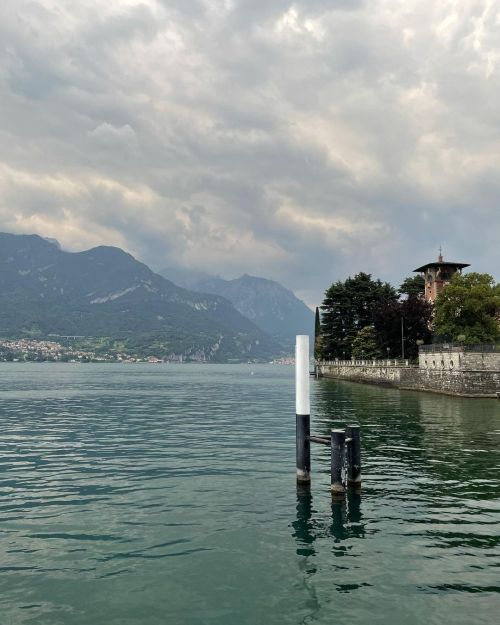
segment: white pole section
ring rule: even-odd
[[[295,367],[296,377],[296,415],[310,415],[310,402],[309,379],[309,336],[305,335],[296,335],[296,363]]]
[[[310,473],[311,469],[310,464],[310,409],[309,386],[309,337],[305,335],[296,335],[295,365],[296,377],[296,472],[297,482],[304,484],[308,484],[311,480]]]

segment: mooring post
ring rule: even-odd
[[[356,424],[351,424],[346,427],[346,436],[349,441],[347,448],[347,477],[348,485],[358,488],[361,486],[361,458],[360,435],[360,426]]]
[[[297,335],[296,338],[296,449],[296,466],[297,482],[304,483],[310,483],[310,418],[309,375],[309,337],[306,335]]]
[[[331,491],[334,496],[342,495],[345,493],[345,489],[342,478],[342,472],[344,464],[345,454],[345,431],[338,429],[331,429]]]

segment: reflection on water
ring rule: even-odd
[[[327,434],[332,425],[344,425],[353,420],[363,424],[363,446],[365,459],[379,453],[383,455],[390,454],[393,459],[387,470],[390,476],[400,461],[403,465],[408,462],[429,474],[449,479],[470,481],[476,479],[494,477],[486,465],[486,456],[498,458],[500,436],[500,406],[493,400],[472,400],[427,393],[405,392],[357,384],[341,383],[336,384],[328,380],[320,380],[316,388],[316,415],[314,424],[316,431]],[[490,486],[494,487],[493,493],[487,489],[495,497],[499,495],[498,479],[491,479]],[[496,470],[495,459],[490,469]],[[476,487],[482,488],[477,481]]]
[[[307,556],[315,555],[314,546],[315,538],[330,535],[338,541],[342,541],[351,538],[364,538],[361,508],[361,495],[349,489],[344,498],[332,499],[331,506],[331,519],[320,522],[313,518],[313,498],[310,487],[306,485],[297,485],[297,495],[296,520],[292,523],[293,531],[292,536],[296,539],[297,545],[296,555]]]
[[[332,535],[339,540],[345,540],[349,538],[364,538],[364,530],[362,522],[361,505],[361,495],[349,489],[345,498],[340,501],[332,501],[332,520],[331,531]]]
[[[285,367],[257,366],[122,366],[20,365],[0,365],[0,624],[15,625],[163,625],[168,622],[190,625],[294,625],[302,623],[369,625],[494,625],[500,610],[500,401],[475,401],[322,380],[312,381],[313,432],[326,435],[336,425],[357,421],[362,426],[363,482],[361,495],[350,491],[342,501],[333,501],[330,492],[330,450],[319,444],[312,448],[312,486],[295,489],[293,369]]]
[[[317,598],[314,576],[318,571],[318,564],[315,560],[317,553],[322,549],[329,549],[330,554],[336,557],[342,557],[349,554],[350,547],[348,541],[352,539],[364,538],[364,527],[362,522],[361,503],[361,495],[351,490],[347,492],[344,498],[332,499],[331,506],[331,513],[329,518],[313,510],[313,498],[310,487],[306,485],[297,485],[297,495],[296,518],[292,524],[293,531],[292,535],[297,544],[296,554],[300,557],[299,566],[305,577],[306,586],[311,597]],[[338,592],[347,593],[370,584],[342,580],[342,571],[345,567],[338,563],[334,568],[341,573],[339,577],[332,582]],[[319,603],[315,611],[319,611]],[[314,544],[319,541],[317,548]]]
[[[363,494],[369,519],[359,526],[359,537],[372,538],[375,532],[384,548],[397,554],[404,536],[404,549],[413,555],[411,566],[415,588],[424,593],[464,593],[481,596],[480,604],[487,610],[475,618],[484,623],[493,622],[492,607],[500,608],[497,597],[500,592],[500,539],[499,524],[500,502],[500,410],[497,402],[489,400],[468,400],[423,393],[402,392],[374,387],[320,380],[316,386],[316,414],[314,430],[325,434],[334,425],[344,425],[353,419],[362,424],[363,476]],[[332,533],[338,540],[348,541],[354,535],[349,520],[350,505],[334,505]],[[318,451],[314,460],[317,472],[325,458]],[[467,617],[462,613],[454,617],[460,622],[467,622]],[[402,580],[409,577],[409,571],[400,571]]]
[[[311,556],[315,554],[313,545],[315,538],[314,528],[312,524],[312,495],[309,485],[297,485],[297,509],[296,519],[292,524],[294,531],[292,535],[297,540],[297,555],[302,556]]]

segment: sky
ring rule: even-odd
[[[494,0],[141,0],[20,0],[0,3],[0,231],[56,238],[66,250],[77,251],[104,244],[120,246],[154,269],[176,265],[232,278],[245,273],[279,280],[312,306],[318,305],[331,282],[364,271],[397,285],[417,267],[436,258],[441,244],[445,259],[472,263],[471,270],[488,272],[500,280],[500,5]]]

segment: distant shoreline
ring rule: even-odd
[[[294,366],[293,363],[283,362],[213,362],[191,361],[186,362],[172,361],[151,362],[145,361],[48,361],[14,360],[16,361],[0,361],[0,365],[8,364],[9,365],[47,365],[45,364],[56,365],[60,364],[67,365],[91,365],[102,364],[111,365],[115,364],[120,365],[175,365],[245,365],[260,366],[264,365],[283,366]]]

